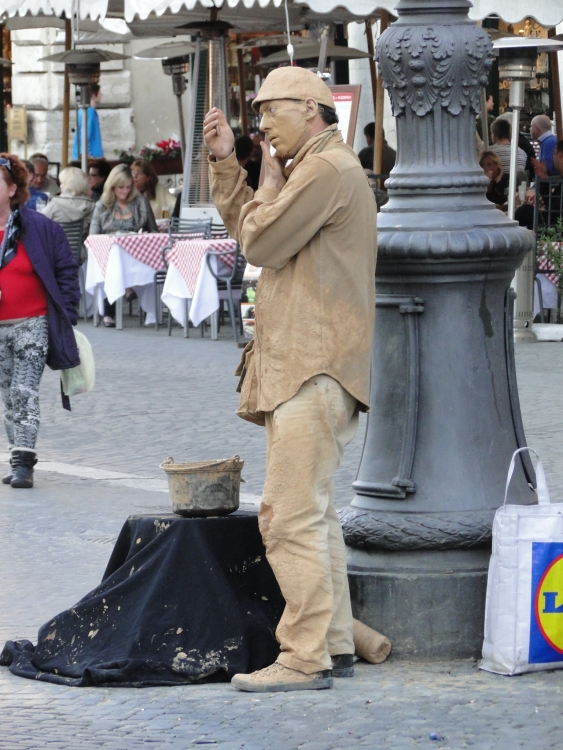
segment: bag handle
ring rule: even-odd
[[[523,451],[527,451],[534,454],[537,458],[536,473],[536,481],[537,487],[536,491],[539,505],[549,505],[551,502],[545,475],[542,463],[536,451],[528,447],[522,447],[514,452],[511,461],[508,472],[503,506],[506,504],[509,485],[514,471],[516,456]]]

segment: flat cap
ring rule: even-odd
[[[269,73],[252,104],[253,108],[257,111],[261,102],[282,99],[305,100],[309,98],[314,99],[317,103],[334,109],[334,103],[331,91],[322,79],[314,73],[304,68],[287,66],[275,69]]]

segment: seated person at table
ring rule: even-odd
[[[37,202],[39,199],[40,208],[43,208],[47,203],[50,197],[45,192],[41,191],[34,186],[33,183],[35,176],[35,172],[34,165],[29,161],[24,161],[22,162],[26,169],[27,175],[28,191],[30,196],[24,206],[33,210],[38,210]]]
[[[88,235],[95,204],[87,195],[88,191],[88,179],[81,169],[71,166],[62,170],[59,176],[61,188],[61,194],[52,198],[42,213],[49,218],[59,223],[67,223],[83,219],[83,237]]]
[[[157,233],[158,229],[148,198],[140,195],[133,183],[133,178],[128,165],[120,164],[112,169],[106,181],[101,199],[96,203],[90,227],[90,234],[136,233],[140,231]],[[104,305],[104,315],[103,322],[105,327],[115,327],[115,303],[110,305],[106,298]]]
[[[498,208],[502,208],[506,202],[506,194],[507,186],[500,160],[498,156],[493,151],[484,151],[479,162],[490,182],[487,191],[486,196],[488,200],[495,204]]]
[[[563,140],[559,140],[556,145],[553,154],[553,165],[557,175],[562,181],[554,180],[553,184],[544,181],[539,185],[540,195],[540,208],[539,223],[548,226],[555,225],[559,217],[563,218],[563,201],[562,197],[563,171]],[[526,197],[526,203],[515,210],[515,218],[520,225],[532,230],[534,229],[534,214],[535,188],[529,188]],[[548,176],[546,167],[540,161],[537,175],[540,179]]]
[[[150,162],[144,159],[137,159],[131,165],[131,172],[135,186],[141,195],[145,197],[149,200],[155,219],[163,219],[163,211],[171,212],[174,208],[175,198],[165,186],[158,181],[158,176]]]
[[[88,174],[89,196],[92,200],[97,201],[101,198],[105,183],[111,171],[111,167],[108,161],[104,158],[99,158],[97,159],[91,159],[88,163]]]
[[[491,124],[491,133],[493,144],[489,149],[499,157],[504,174],[508,177],[510,169],[511,135],[512,129],[511,124],[505,119],[498,118]],[[527,156],[525,152],[520,148],[517,149],[517,172],[524,172],[526,168]]]

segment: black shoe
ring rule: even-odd
[[[1,481],[2,481],[3,484],[8,485],[11,483],[13,476],[12,472],[10,469],[9,473],[4,476]]]
[[[37,457],[35,452],[31,450],[21,450],[13,449],[11,461],[13,475],[10,483],[12,488],[33,488],[33,468],[37,462]]]
[[[339,655],[335,655],[331,656],[332,664],[332,676],[336,678],[346,678],[354,676],[353,658],[353,654],[343,654]]]
[[[110,318],[106,320],[104,317],[103,323],[104,327],[109,328],[115,328],[116,324],[114,320]]]

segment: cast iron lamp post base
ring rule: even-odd
[[[485,588],[493,515],[503,499],[506,474],[513,451],[525,444],[515,379],[512,276],[533,246],[533,233],[521,228],[485,199],[488,181],[477,161],[475,121],[493,53],[488,34],[467,19],[468,0],[399,0],[399,19],[380,38],[377,55],[384,84],[388,90],[397,124],[398,144],[397,164],[386,182],[390,198],[378,217],[377,311],[372,364],[371,410],[363,453],[354,488],[357,495],[340,514],[349,554],[351,591],[355,616],[391,637],[394,655],[410,658],[447,658],[476,656],[482,641]],[[535,503],[533,470],[527,456],[517,466],[509,502]]]

